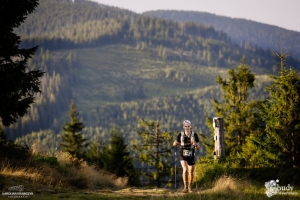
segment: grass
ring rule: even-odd
[[[19,166],[8,160],[1,161],[0,172],[1,181],[0,182],[0,190],[2,186],[6,192],[7,192],[10,187],[22,185],[26,188],[26,190],[38,195],[46,193],[47,196],[49,193],[64,193],[72,191],[81,191],[98,188],[104,188],[117,189],[124,188],[127,184],[127,178],[118,177],[102,170],[96,170],[94,166],[89,165],[85,162],[71,159],[69,155],[63,152],[58,152],[56,156],[58,161],[59,169],[55,164],[47,162],[41,162],[41,155],[37,156],[33,155],[29,161],[25,165]],[[35,158],[40,158],[36,162]],[[13,162],[17,163],[18,161]]]
[[[197,200],[201,199],[206,200],[223,199],[240,200],[238,199],[249,200],[253,199],[258,200],[270,199],[266,194],[266,189],[263,182],[257,182],[244,178],[237,178],[223,175],[206,182],[199,185],[196,179],[192,193],[188,194],[181,193],[181,188],[176,189],[168,188],[134,187],[128,187],[126,178],[118,178],[113,175],[101,170],[97,170],[85,162],[76,159],[72,159],[69,154],[62,152],[57,152],[55,157],[48,157],[40,154],[32,155],[28,163],[24,165],[16,165],[17,161],[3,160],[0,166],[0,190],[2,186],[2,192],[8,192],[10,187],[23,185],[25,192],[31,192],[34,194],[26,199],[41,200],[49,200],[70,199],[74,200],[85,199],[116,199],[151,200],[175,199],[176,200]],[[276,194],[270,198],[277,199],[289,200],[300,199],[299,189],[294,186],[294,191],[298,195],[286,195]],[[2,195],[0,198],[4,199],[9,198]]]
[[[61,199],[88,199],[131,199],[140,200],[144,199],[159,200],[167,199],[184,200],[197,200],[201,199],[206,200],[214,200],[216,199],[225,200],[229,199],[234,200],[253,200],[251,199],[259,200],[263,200],[270,199],[265,193],[265,189],[261,186],[257,185],[253,185],[252,183],[245,181],[241,181],[234,178],[230,177],[223,176],[217,180],[214,184],[212,188],[197,190],[194,189],[194,193],[186,194],[180,193],[180,190],[159,188],[161,189],[153,188],[154,189],[133,188],[126,188],[118,190],[105,189],[90,191],[92,190],[73,191],[69,191],[64,193],[54,194],[37,194],[33,195],[30,199],[40,199],[47,200],[54,199],[52,200]],[[273,199],[277,200],[281,199],[286,200],[290,200],[299,199],[300,195],[284,195],[278,194],[271,197]]]

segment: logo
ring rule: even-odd
[[[289,194],[294,195],[298,193],[294,192],[293,193],[294,186],[290,186],[290,184],[287,185],[289,186],[281,186],[278,184],[279,182],[278,178],[275,182],[275,180],[271,180],[267,182],[265,182],[266,192],[267,196],[269,197],[273,196],[277,194]]]
[[[13,186],[7,189],[10,191],[17,191],[21,192],[24,191],[24,186],[23,185],[19,185],[17,186]]]
[[[13,186],[8,188],[8,192],[2,192],[2,196],[9,198],[27,198],[32,195],[33,195],[33,192],[28,192],[24,191],[25,189],[26,188],[22,185],[16,185],[18,186]]]

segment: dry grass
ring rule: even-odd
[[[4,180],[4,184],[6,188],[16,185],[24,184],[25,188],[37,189],[41,187],[60,188],[64,186],[65,186],[61,180],[62,176],[54,169],[53,169],[46,165],[43,165],[39,167],[29,166],[17,167],[12,165],[9,161],[6,160],[1,163],[0,172],[0,176],[2,176]]]
[[[38,190],[45,187],[57,190],[65,190],[78,188],[81,189],[88,189],[92,190],[96,188],[116,188],[120,189],[126,187],[128,182],[128,178],[117,177],[114,175],[102,170],[98,170],[93,166],[89,165],[81,160],[72,159],[69,154],[63,152],[59,152],[56,154],[59,164],[67,173],[63,173],[47,163],[36,163],[33,161],[36,155],[42,156],[36,151],[37,154],[31,156],[31,161],[27,161],[27,164],[17,166],[8,160],[1,161],[0,168],[0,177],[2,178],[1,183],[6,188],[16,185],[21,185],[32,190]],[[16,160],[14,163],[18,163]]]
[[[128,180],[125,176],[125,178],[119,177],[119,178],[114,175],[107,172],[103,170],[96,170],[94,166],[89,166],[86,162],[82,162],[79,167],[71,167],[70,170],[72,174],[76,174],[76,175],[75,179],[78,179],[84,182],[86,182],[85,185],[81,185],[81,187],[86,188],[93,188],[97,187],[104,188],[108,187],[111,188],[122,188],[127,186]]]
[[[13,167],[8,160],[6,160],[1,163],[0,172],[0,174],[5,177],[9,176],[10,177],[18,177],[34,181],[34,182],[42,178],[42,176],[40,172],[37,168],[19,167]]]
[[[69,177],[69,181],[70,181],[72,185],[74,182],[73,180],[80,180],[81,182],[79,187],[86,188],[90,188],[99,187],[103,188],[108,187],[113,187],[122,188],[127,186],[128,182],[128,178],[126,177],[118,177],[103,170],[98,170],[94,167],[96,166],[88,165],[85,161],[74,158],[69,154],[65,152],[60,151],[55,154],[56,157],[60,165],[67,168],[71,173],[75,175],[75,176],[70,179]]]
[[[213,188],[211,190],[214,192],[218,191],[219,192],[239,192],[242,186],[241,182],[236,179],[229,176],[230,177],[224,176],[222,176],[215,182]]]
[[[219,193],[234,194],[232,195],[237,194],[237,195],[244,192],[246,189],[251,187],[251,183],[245,180],[241,180],[234,178],[230,176],[222,176],[217,180],[215,181],[213,187],[210,189],[203,191],[203,193]]]

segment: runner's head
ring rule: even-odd
[[[192,127],[191,124],[192,123],[188,120],[184,120],[183,123],[183,129],[186,131],[190,131]]]

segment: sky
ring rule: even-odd
[[[217,15],[235,18],[240,18],[254,21],[277,26],[287,29],[300,32],[300,0],[91,0],[102,4],[127,9],[137,13],[141,13],[146,11],[159,10],[176,10],[195,11],[206,12]]]

